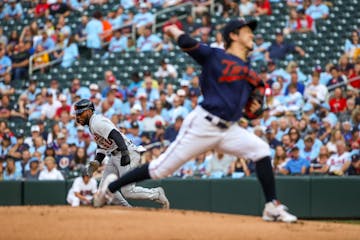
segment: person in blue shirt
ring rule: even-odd
[[[0,47],[0,78],[4,77],[5,73],[10,72],[12,64],[12,63],[11,59],[7,56],[5,54],[5,49],[4,47]]]
[[[304,139],[304,147],[300,148],[300,157],[305,159],[310,162],[317,158],[320,152],[320,149],[316,148],[316,146],[314,146],[314,140],[310,135],[306,135]]]
[[[113,193],[129,183],[141,181],[148,179],[161,179],[173,174],[176,170],[194,157],[211,149],[215,149],[235,156],[250,159],[254,162],[257,176],[264,193],[266,202],[263,214],[263,220],[270,221],[276,221],[293,222],[297,221],[297,217],[287,212],[285,206],[280,204],[277,200],[273,169],[271,164],[270,147],[266,142],[254,134],[239,126],[238,122],[243,116],[247,105],[251,114],[255,114],[254,119],[261,114],[262,105],[260,100],[256,101],[251,98],[251,93],[254,89],[265,88],[261,78],[252,70],[248,56],[253,47],[254,31],[257,25],[257,21],[246,21],[242,19],[233,19],[226,24],[223,31],[225,49],[213,48],[194,39],[175,25],[167,26],[163,31],[178,43],[179,47],[197,62],[201,66],[200,83],[204,99],[191,113],[187,115],[175,140],[159,157],[154,160],[128,172],[120,178],[110,175],[104,181],[104,187],[99,190],[99,194],[94,199],[95,206],[103,206],[107,200],[112,199]]]
[[[9,0],[7,5],[4,10],[5,14],[5,18],[8,19],[13,19],[20,20],[23,16],[23,10],[21,4],[16,2],[16,0]]]
[[[283,34],[281,31],[277,31],[279,32],[276,32],[276,37],[275,42],[272,43],[269,47],[267,52],[265,53],[265,57],[267,61],[272,60],[274,61],[285,60],[288,54],[295,52],[297,52],[301,57],[305,56],[305,52],[302,48],[291,43],[286,42],[285,43]]]
[[[329,14],[329,10],[328,6],[323,3],[322,4],[322,0],[314,0],[312,5],[308,8],[307,8],[305,13],[315,20],[319,19],[323,19],[327,18]]]
[[[75,40],[75,35],[71,35],[68,42],[66,46],[59,56],[59,57],[63,57],[62,58],[61,66],[64,68],[67,68],[71,66],[75,60],[77,60],[79,57],[79,52],[77,44]]]
[[[153,14],[152,13],[148,11],[148,7],[146,3],[140,3],[139,7],[140,9],[140,11],[134,16],[133,23],[134,24],[135,24],[137,29],[142,28],[147,27],[145,28],[151,27],[154,22],[155,18]],[[141,30],[140,31],[141,33]]]
[[[18,169],[16,168],[20,166],[18,165],[16,165],[14,160],[13,158],[8,156],[6,159],[6,166],[3,171],[3,179],[4,181],[13,180],[21,180],[22,176],[21,172],[23,171],[20,169]]]
[[[261,34],[257,34],[255,37],[255,42],[254,49],[251,55],[251,60],[253,61],[257,61],[264,62],[265,60],[265,53],[270,46],[272,44],[269,42],[265,42],[262,35]]]
[[[292,175],[305,175],[310,166],[310,162],[300,156],[299,152],[299,148],[296,146],[291,149],[291,153],[292,157],[290,159],[286,164],[285,167],[280,170],[281,173],[287,175],[291,174]]]
[[[56,46],[56,45],[54,41],[51,37],[49,37],[46,31],[43,31],[41,34],[42,38],[36,42],[34,48],[36,49],[38,45],[42,45],[42,47],[46,50],[51,50],[55,48]]]
[[[161,38],[156,35],[157,34],[152,34],[152,32],[151,28],[145,28],[143,35],[138,38],[136,43],[137,47],[137,51],[142,51],[140,52],[147,51],[160,51],[162,46],[162,42]]]
[[[101,20],[102,16],[101,12],[97,11],[93,13],[93,18],[88,22],[86,26],[85,31],[87,37],[86,46],[91,49],[92,49],[94,53],[101,49],[101,36],[100,36],[103,32],[103,26]]]
[[[121,34],[121,30],[119,29],[120,30],[116,30],[113,37],[111,38],[108,49],[110,53],[111,52],[122,52],[126,51],[127,47],[127,43],[128,39],[127,36],[125,36]]]

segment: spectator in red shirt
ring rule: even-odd
[[[305,14],[305,10],[304,9],[301,9],[297,10],[296,31],[296,32],[303,33],[311,32],[311,31],[315,32],[315,27],[313,19],[309,15]]]
[[[38,4],[36,6],[34,10],[35,17],[38,18],[45,16],[47,11],[49,8],[49,3],[48,5],[47,0],[40,0]]]
[[[349,76],[349,82],[351,86],[355,88],[360,89],[360,61],[359,61],[355,63],[354,70],[352,74],[350,75]]]
[[[64,111],[70,114],[71,106],[67,104],[67,97],[65,95],[61,95],[59,96],[59,100],[61,103],[61,107],[60,107],[56,110],[55,119],[55,120],[59,120],[62,112],[64,112]]]
[[[255,16],[266,15],[271,15],[272,13],[271,6],[269,0],[256,0],[255,5],[256,5],[256,9]]]
[[[330,107],[330,111],[334,113],[339,113],[344,111],[346,107],[346,100],[342,95],[342,91],[340,88],[336,88],[334,92],[334,96],[330,99],[329,103]]]
[[[179,19],[178,18],[176,14],[173,14],[168,21],[164,24],[162,28],[163,30],[168,26],[172,25],[176,25],[180,30],[183,30],[183,25]]]

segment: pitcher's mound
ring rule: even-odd
[[[102,240],[111,239],[122,239],[126,240],[135,239],[151,239],[158,240],[165,239],[169,240],[194,239],[214,240],[223,239],[266,240],[274,239],[279,240],[298,240],[310,239],[321,240],[340,239],[344,240],[359,239],[360,233],[360,225],[332,223],[328,222],[300,221],[296,224],[276,223],[263,222],[260,217],[253,217],[236,215],[176,210],[159,210],[138,208],[132,209],[117,207],[108,207],[97,209],[87,207],[73,208],[65,206],[50,207],[46,206],[24,206],[20,207],[0,207],[0,239],[53,240],[67,240],[72,239],[81,240],[98,239]]]

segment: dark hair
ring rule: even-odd
[[[239,28],[237,29],[236,29],[233,31],[229,33],[228,37],[222,38],[224,39],[225,49],[228,49],[231,45],[231,44],[233,41],[230,36],[231,33],[238,34],[239,34],[240,28]]]

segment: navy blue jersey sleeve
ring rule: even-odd
[[[194,39],[190,39],[193,43],[194,41],[194,45],[190,47],[187,48],[181,47],[181,45],[179,44],[181,48],[181,49],[192,57],[195,61],[201,65],[204,65],[207,60],[208,60],[211,53],[211,47],[210,47],[207,45],[199,42]],[[187,34],[186,37],[186,38],[190,38]]]

